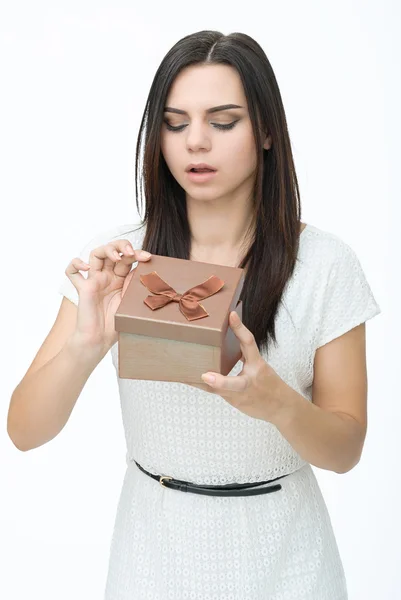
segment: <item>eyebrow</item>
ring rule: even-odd
[[[208,114],[222,111],[230,109],[243,108],[245,108],[243,106],[232,104],[224,104],[226,105],[221,105],[207,109],[205,112]],[[187,115],[186,111],[175,108],[169,107],[165,107],[163,112],[168,112]]]

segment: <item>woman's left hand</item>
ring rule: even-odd
[[[230,315],[229,325],[239,340],[244,364],[241,372],[236,376],[224,376],[218,373],[209,372],[202,374],[202,380],[206,382],[207,386],[192,384],[198,387],[219,395],[240,411],[252,417],[267,421],[272,421],[281,408],[280,395],[284,382],[267,362],[261,356],[253,334],[242,322],[238,314],[234,310]],[[207,381],[208,374],[214,376],[214,382]]]

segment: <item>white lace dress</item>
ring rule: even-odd
[[[311,465],[303,460],[273,424],[250,417],[233,407],[220,396],[181,383],[118,379],[118,347],[116,343],[109,352],[117,373],[127,448],[127,466],[116,514],[104,600],[346,600],[348,596],[345,575],[327,508]],[[297,266],[286,287],[276,323],[278,347],[272,347],[269,363],[290,386],[310,400],[315,352],[317,348],[381,312],[354,251],[340,237],[308,224],[301,234]],[[150,472],[202,484],[217,485],[261,481],[287,474],[281,481],[282,489],[274,493],[243,497],[204,496],[165,488],[137,468],[134,459]],[[117,238],[128,238],[135,249],[142,248],[143,230],[134,232],[136,225],[123,225],[99,234],[82,249],[80,256],[86,261],[92,248]],[[66,275],[58,291],[77,304],[78,294]],[[243,364],[239,361],[229,374],[237,376]]]

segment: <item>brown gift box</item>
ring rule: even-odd
[[[139,262],[115,315],[115,329],[118,333],[118,369],[120,378],[201,383],[201,373],[212,371],[227,375],[242,356],[239,340],[228,324],[230,311],[235,310],[242,320],[242,303],[239,299],[244,281],[244,269],[152,254],[147,262]]]

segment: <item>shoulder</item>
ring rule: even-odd
[[[322,229],[308,223],[301,237],[302,243],[300,246],[300,256],[302,262],[313,263],[316,267],[320,267],[329,272],[334,266],[343,265],[352,268],[352,265],[359,265],[359,260],[353,247],[352,244],[333,232]]]
[[[114,228],[115,229],[109,230],[110,238],[110,242],[114,239],[128,239],[132,243],[134,247],[141,247],[145,234],[146,230],[146,226],[142,223],[130,223],[128,224],[119,225]]]
[[[310,286],[310,302],[307,307],[312,306],[312,310],[308,312],[308,317],[313,328],[313,347],[316,349],[360,324],[381,313],[381,307],[376,300],[360,261],[352,245],[340,236],[310,225],[305,231],[306,235],[300,247],[300,259],[303,271],[302,284],[306,281]]]
[[[334,310],[334,306],[345,313],[355,308],[355,312],[366,310],[366,314],[377,314],[381,311],[375,299],[363,266],[356,252],[350,243],[332,232],[326,231],[310,225],[305,231],[308,235],[304,238],[300,261],[303,265],[305,279],[310,283],[313,290],[314,297],[321,299]]]

